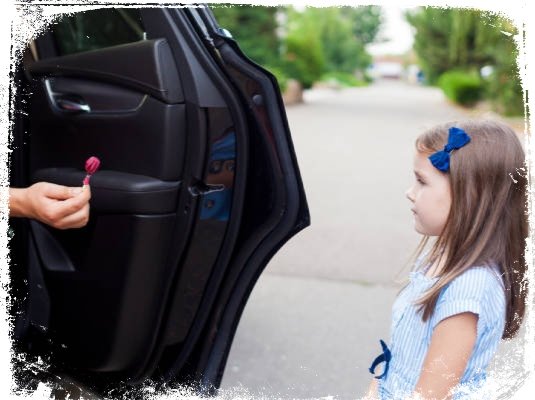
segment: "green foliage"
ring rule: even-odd
[[[357,41],[364,45],[372,43],[375,39],[379,31],[382,21],[381,7],[375,6],[367,6],[351,7],[345,6],[340,8],[341,14],[351,21],[353,34]]]
[[[278,7],[271,7],[247,5],[215,4],[211,4],[211,8],[220,26],[230,31],[244,53],[250,58],[260,65],[279,65],[280,56],[279,53],[280,41],[276,33],[277,26],[276,15]]]
[[[482,17],[482,22],[478,28],[478,45],[483,53],[487,55],[489,60],[488,65],[493,66],[494,70],[493,74],[486,80],[486,95],[493,103],[498,111],[506,115],[524,115],[524,105],[523,94],[517,61],[518,53],[518,49],[513,36],[518,34],[518,31],[511,21],[504,18],[496,14],[486,13]]]
[[[497,111],[507,116],[524,116],[524,105],[523,90],[519,76],[517,75],[511,79],[511,74],[507,71],[496,71],[487,85],[488,98],[492,99],[494,105]]]
[[[426,7],[406,14],[407,21],[416,29],[414,48],[429,84],[437,84],[439,76],[450,70],[462,70],[479,71],[484,65],[492,66],[495,74],[484,82],[484,96],[492,102],[497,110],[507,114],[522,115],[524,110],[522,93],[516,60],[518,52],[514,38],[518,32],[511,22],[499,15],[484,11],[449,8],[445,9]]]
[[[380,7],[375,6],[355,7],[347,7],[307,8],[301,12],[289,7],[272,7],[245,5],[212,4],[211,8],[220,26],[230,31],[245,54],[256,62],[274,72],[282,87],[288,78],[295,78],[307,89],[326,72],[342,72],[350,74],[360,70],[364,76],[364,71],[371,62],[371,58],[365,49],[365,45],[373,41],[377,34],[381,21]],[[277,22],[278,16],[285,17],[287,23],[279,27]]]
[[[300,13],[290,7],[287,11],[287,34],[284,44],[285,50],[284,55],[289,76],[300,81],[305,88],[309,87],[325,73],[330,72],[340,72],[351,74],[358,70],[363,71],[371,62],[371,56],[365,51],[365,44],[374,39],[379,28],[380,18],[380,8],[372,6],[355,8],[345,7],[307,8]],[[365,23],[359,23],[365,19]]]
[[[479,99],[480,101],[483,91],[482,81],[478,73],[452,70],[441,75],[438,80],[438,85],[449,99],[456,103],[466,106],[473,106]]]
[[[312,18],[301,18],[294,22],[285,39],[285,68],[289,77],[298,80],[304,88],[310,88],[315,81],[322,75],[325,67],[325,58],[323,48],[318,30],[316,29]]]
[[[326,71],[337,71],[351,73],[360,68],[364,68],[371,62],[371,58],[366,52],[364,48],[364,44],[358,41],[353,35],[352,27],[353,21],[344,16],[342,9],[333,7],[310,10],[317,14],[318,28],[326,62]]]

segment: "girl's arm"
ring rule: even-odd
[[[430,345],[425,358],[420,375],[415,388],[415,398],[434,399],[451,399],[450,390],[458,384],[465,370],[476,341],[478,315],[470,312],[464,312],[445,319],[438,323],[433,332]]]

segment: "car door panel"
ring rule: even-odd
[[[154,339],[154,331],[165,302],[164,290],[169,276],[167,260],[172,240],[187,241],[187,232],[175,235],[186,142],[186,110],[177,69],[166,40],[156,39],[58,57],[48,58],[31,63],[27,69],[32,81],[33,94],[31,98],[29,128],[31,133],[28,160],[29,182],[45,181],[70,186],[80,186],[85,174],[81,168],[88,157],[94,154],[101,159],[102,167],[91,179],[92,197],[90,223],[81,230],[63,232],[32,221],[30,227],[50,304],[48,331],[53,342],[55,359],[81,370],[101,372],[119,372],[125,375],[139,368],[139,357],[144,358]],[[87,105],[86,111],[63,109],[62,99],[72,104]]]
[[[102,169],[91,178],[91,214],[89,224],[82,229],[62,231],[31,221],[27,251],[32,305],[28,306],[29,321],[45,325],[43,330],[56,367],[101,390],[110,382],[142,383],[146,378],[178,383],[194,379],[209,387],[218,386],[232,337],[247,297],[268,260],[287,239],[308,224],[308,211],[281,101],[274,78],[242,56],[235,44],[229,44],[209,22],[208,10],[149,8],[140,11],[148,40],[62,56],[54,55],[53,35],[44,35],[36,48],[48,49],[50,56],[28,64],[26,70],[32,90],[28,107],[31,117],[23,122],[29,131],[28,145],[19,157],[25,160],[27,182],[47,181],[72,186],[81,185],[84,160],[94,154],[102,160]],[[38,310],[34,304],[40,301],[45,304]]]
[[[92,177],[91,221],[86,227],[75,232],[64,232],[44,227],[29,226],[33,237],[41,243],[38,249],[51,304],[49,332],[55,343],[54,356],[71,366],[85,371],[112,372],[130,378],[143,375],[144,359],[149,357],[157,336],[167,336],[167,343],[179,343],[182,337],[160,333],[158,324],[173,325],[166,322],[167,303],[173,289],[186,292],[186,308],[174,309],[174,319],[191,321],[196,316],[192,312],[204,292],[203,288],[214,266],[228,223],[233,172],[221,184],[215,179],[204,179],[208,168],[204,153],[235,125],[220,94],[202,69],[193,71],[194,57],[180,36],[169,41],[159,39],[41,60],[31,64],[27,70],[35,84],[31,104],[29,167],[31,182],[42,180],[69,185],[79,185],[84,174],[80,167],[89,155],[98,155],[104,168]],[[152,78],[169,75],[169,70],[182,79],[189,90],[182,103],[174,103],[179,97],[163,97],[174,80]],[[203,241],[191,223],[197,212],[210,228],[204,232],[215,239],[187,249],[188,242]],[[224,213],[196,211],[197,202],[205,210],[211,210],[214,199],[208,197],[219,191],[224,193],[226,200],[217,204],[226,204]],[[64,98],[89,106],[89,112],[64,111],[55,101]],[[176,52],[172,63],[151,50],[157,43]],[[126,54],[130,57],[117,74],[111,62]],[[158,71],[135,70],[131,66],[145,63],[149,57],[149,67]],[[234,141],[224,155],[227,161],[235,156]],[[147,10],[149,25],[156,12]],[[189,330],[187,324],[182,324],[182,336]],[[190,292],[191,282],[195,282],[196,291]],[[187,188],[182,184],[185,176],[188,181]],[[161,19],[165,12],[155,15]]]

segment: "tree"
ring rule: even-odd
[[[483,66],[490,66],[495,70],[486,87],[488,96],[502,112],[510,114],[523,114],[523,98],[516,60],[518,53],[514,37],[518,32],[510,21],[494,13],[477,10],[453,9],[445,9],[426,7],[406,14],[407,21],[416,29],[414,44],[414,49],[418,57],[420,65],[426,76],[429,83],[435,84],[440,76],[448,71],[459,70],[478,74]]]
[[[351,21],[353,34],[357,41],[363,45],[363,46],[374,42],[380,29],[382,22],[382,15],[381,8],[377,6],[367,6],[351,7],[345,6],[340,8],[341,12],[347,19]]]
[[[285,70],[290,78],[296,79],[306,88],[311,87],[314,82],[320,78],[325,69],[325,60],[324,51],[318,27],[319,22],[316,14],[309,9],[301,13],[289,8],[287,11],[287,31],[284,43],[284,52]]]
[[[305,87],[309,86],[323,74],[328,72],[353,74],[358,70],[363,71],[371,62],[371,58],[365,49],[365,45],[374,39],[379,29],[380,19],[380,8],[372,6],[354,8],[346,7],[307,8],[300,12],[290,8],[287,11],[287,36],[285,40],[285,56],[290,76],[301,81]]]
[[[518,48],[514,40],[514,35],[518,35],[518,29],[513,25],[511,21],[493,13],[484,13],[481,18],[482,23],[478,25],[477,40],[477,46],[481,53],[488,58],[487,64],[492,66],[494,70],[488,80],[487,91],[487,96],[494,101],[497,106],[499,111],[505,114],[520,115],[524,114],[524,102],[517,60],[518,54]]]
[[[418,56],[419,63],[427,78],[428,82],[435,83],[440,75],[452,68],[455,64],[450,58],[450,52],[449,47],[451,23],[451,13],[450,9],[440,9],[427,7],[412,13],[406,13],[406,19],[416,30],[413,47],[414,50]]]

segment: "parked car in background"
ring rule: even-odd
[[[101,168],[91,179],[91,217],[87,226],[78,230],[59,231],[34,221],[11,220],[14,234],[11,247],[14,330],[16,349],[28,357],[42,357],[51,376],[63,376],[98,393],[128,391],[147,381],[169,386],[188,383],[209,394],[219,386],[232,339],[251,290],[268,261],[288,239],[309,224],[309,213],[277,81],[270,73],[248,59],[228,34],[218,26],[208,7],[193,8],[104,8],[66,15],[30,45],[16,75],[15,120],[11,159],[11,187],[24,187],[40,180],[71,186],[82,185],[84,160],[93,155],[101,159]],[[21,384],[29,379],[24,366],[16,370]]]

